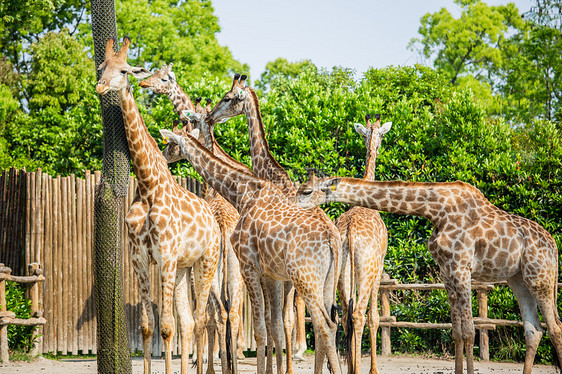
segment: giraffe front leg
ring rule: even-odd
[[[473,347],[475,334],[472,314],[471,301],[471,286],[470,273],[468,273],[468,279],[464,276],[459,275],[444,279],[444,283],[449,297],[451,308],[452,332],[455,343],[455,374],[463,374],[463,350],[466,354],[467,368],[467,374],[474,374],[473,357]]]
[[[160,324],[160,332],[164,343],[165,359],[165,366],[166,374],[172,374],[172,361],[171,342],[175,332],[175,320],[172,312],[173,298],[175,293],[177,261],[176,259],[170,256],[162,256],[160,263],[158,264],[160,268],[162,293],[162,306]],[[161,253],[163,254],[170,253],[170,250],[161,246]]]
[[[131,240],[131,256],[132,264],[138,281],[140,300],[141,298],[141,332],[143,340],[143,348],[144,374],[148,374],[151,373],[151,360],[152,338],[154,330],[154,317],[150,295],[150,278],[149,263],[147,258],[141,254],[139,246],[135,246]]]
[[[262,374],[266,372],[265,355],[265,350],[267,335],[264,312],[264,303],[265,297],[258,274],[255,271],[252,265],[246,265],[241,263],[240,269],[243,276],[250,299],[252,312],[252,316],[254,327],[254,338],[256,342],[257,360],[257,373]]]
[[[286,350],[287,369],[286,374],[293,374],[292,349],[292,336],[294,324],[294,307],[293,307],[296,291],[291,282],[284,282],[284,303],[283,308]]]
[[[189,350],[191,346],[191,342],[194,325],[191,306],[189,305],[188,290],[189,275],[188,268],[181,268],[177,270],[176,278],[175,297],[176,313],[178,317],[181,342],[181,374],[187,374],[189,363]]]
[[[294,297],[296,308],[296,336],[295,349],[294,360],[304,361],[304,354],[307,348],[306,336],[305,313],[305,305],[304,300],[300,296],[295,290],[295,299]]]
[[[195,288],[199,292],[196,296],[195,325],[195,336],[197,351],[197,374],[203,374],[203,355],[204,333],[206,322],[206,314],[209,296],[217,267],[218,258],[206,258],[198,260],[193,267]],[[211,347],[208,348],[212,351]]]

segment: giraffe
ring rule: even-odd
[[[138,83],[140,87],[151,89],[154,93],[166,95],[171,101],[181,120],[185,119],[183,112],[186,111],[195,111],[195,106],[187,94],[182,89],[177,82],[175,74],[172,70],[173,62],[168,65],[165,64],[151,76]]]
[[[506,212],[491,204],[477,188],[461,181],[437,183],[418,183],[399,181],[367,181],[350,178],[331,177],[327,178],[314,178],[301,186],[298,195],[299,205],[309,207],[332,201],[352,204],[393,213],[421,216],[430,220],[435,228],[428,241],[428,248],[439,267],[451,306],[452,331],[455,344],[455,374],[463,374],[463,349],[466,354],[467,373],[474,374],[473,357],[473,348],[475,333],[471,305],[471,281],[492,282],[506,280],[516,296],[524,324],[526,351],[523,373],[530,374],[535,354],[544,331],[539,320],[538,307],[547,325],[549,336],[555,348],[558,358],[562,358],[562,326],[556,306],[558,266],[558,252],[556,244],[552,237],[542,226],[531,220]]]
[[[251,301],[254,327],[254,335],[257,345],[257,373],[265,373],[265,351],[266,329],[264,315],[264,293],[272,292],[269,296],[272,300],[280,300],[281,282],[290,280],[303,298],[312,318],[316,340],[315,373],[320,374],[326,354],[333,372],[341,373],[335,345],[335,336],[337,325],[334,314],[335,284],[339,275],[340,239],[337,229],[329,225],[316,210],[305,210],[298,207],[268,180],[258,178],[252,173],[235,169],[212,154],[190,134],[179,136],[170,131],[161,129],[162,136],[179,145],[181,154],[187,158],[199,174],[237,209],[241,217],[231,238]],[[282,357],[277,357],[277,373],[283,373]],[[280,331],[272,331],[273,336],[277,335]],[[262,283],[266,286],[262,291]]]
[[[239,219],[239,214],[233,206],[212,188],[207,186],[204,199],[209,203],[221,230],[221,239],[223,250],[223,275],[222,292],[214,292],[223,300],[228,300],[230,307],[228,311],[229,316],[230,332],[230,342],[235,343],[238,336],[238,344],[232,344],[232,357],[243,355],[241,351],[244,343],[243,338],[241,312],[243,301],[243,289],[244,285],[238,261],[229,239]],[[194,126],[199,128],[206,148],[214,153],[212,129],[204,123],[198,123]],[[169,163],[186,158],[180,154],[179,147],[174,143],[168,143],[162,152]],[[184,125],[180,130],[177,121],[174,122],[173,133],[182,136],[188,132],[189,127],[185,125],[184,119]],[[201,98],[197,98],[195,112],[188,115],[190,120],[196,114],[200,114],[194,118],[201,119],[201,115],[204,110],[200,105]],[[209,331],[209,368],[212,362],[212,341],[214,337],[214,331]],[[232,162],[234,167],[244,171],[250,171],[246,166],[232,161],[230,158],[227,162]],[[237,361],[232,359],[232,371],[237,373]]]
[[[102,75],[95,88],[99,95],[103,95],[111,91],[117,91],[123,116],[125,131],[138,186],[135,198],[126,216],[132,263],[137,276],[142,304],[142,317],[141,330],[143,338],[144,373],[150,373],[152,334],[155,326],[150,295],[150,264],[156,262],[161,277],[162,297],[162,306],[160,322],[160,332],[164,341],[166,374],[172,372],[170,343],[175,331],[175,323],[172,311],[174,297],[180,328],[182,347],[181,372],[185,374],[188,370],[188,349],[194,330],[197,349],[198,362],[202,364],[202,332],[205,326],[205,311],[212,281],[215,274],[219,257],[219,228],[207,203],[178,185],[174,180],[156,143],[149,133],[136,105],[128,78],[129,74],[142,79],[151,73],[141,67],[131,67],[127,62],[127,51],[131,40],[125,36],[121,49],[116,53],[112,52],[115,40],[109,39],[106,46],[105,61],[98,67]],[[193,267],[196,286],[198,290],[195,318],[188,312],[189,304],[187,296],[188,267]],[[204,368],[199,364],[196,371],[201,374]]]
[[[270,152],[265,133],[257,96],[252,88],[243,86],[247,76],[237,74],[234,78],[232,87],[214,107],[207,118],[207,122],[216,123],[223,122],[232,117],[244,114],[247,119],[250,141],[250,150],[252,162],[252,169],[257,176],[271,181],[282,190],[285,195],[293,199],[296,194],[296,190],[287,172],[275,159]],[[297,309],[297,330],[295,359],[301,360],[307,347],[306,343],[304,319],[305,315],[304,304],[297,292],[296,296],[289,285],[286,285],[285,295],[284,322],[286,340],[287,360],[287,367],[292,369],[292,359],[291,338],[293,327],[292,307],[294,298]],[[317,214],[323,215],[325,220],[330,220],[319,208]],[[274,319],[271,323],[277,323]]]
[[[342,325],[347,336],[348,362],[348,372],[359,374],[361,359],[361,344],[367,308],[370,299],[371,304],[369,308],[369,328],[371,344],[371,374],[378,374],[376,363],[376,334],[379,323],[379,316],[377,306],[378,291],[383,270],[383,263],[388,241],[386,227],[378,211],[360,206],[355,206],[341,215],[335,222],[342,238],[342,270],[338,284],[338,290],[342,307]],[[358,123],[354,124],[355,130],[363,136],[367,151],[365,170],[363,180],[374,180],[376,161],[384,134],[388,132],[392,124],[389,122],[380,127],[380,114],[374,124],[370,122],[371,116],[365,115],[366,127]]]
[[[176,76],[172,69],[173,63],[164,65],[152,75],[139,83],[141,87],[149,89],[158,94],[166,95],[174,105],[175,110],[184,124],[183,130],[191,131],[193,125],[191,121],[186,120],[186,115],[197,113],[204,114],[209,113],[211,100],[207,99],[207,107],[203,108],[200,104],[202,99],[197,97],[195,105],[177,82]],[[230,248],[230,241],[225,239],[229,237],[236,224],[239,216],[231,204],[211,189],[206,189],[204,197],[209,204],[219,225],[221,233],[221,242],[226,243],[227,247],[223,247],[228,255],[222,258],[228,259],[226,264],[237,261]],[[242,295],[243,283],[237,264],[231,264],[229,277],[222,277],[229,284],[220,286],[231,291],[230,298],[231,309],[233,313],[240,313],[234,318],[234,322],[241,324],[242,303],[243,299]],[[207,126],[203,125],[201,133],[208,137],[208,142],[203,143],[214,153],[225,160],[232,159],[220,146],[216,141],[211,131],[205,131]],[[235,348],[238,347],[236,354],[238,358],[244,358],[243,349],[245,344],[242,326],[236,325],[233,332],[239,334]],[[168,149],[168,163],[183,159],[176,151]],[[181,133],[176,125],[173,132]],[[224,266],[222,272],[226,272],[229,267]],[[233,319],[229,318],[228,323],[232,324]]]

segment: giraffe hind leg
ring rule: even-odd
[[[530,374],[532,369],[534,358],[544,331],[541,325],[537,309],[537,303],[525,285],[520,272],[517,275],[509,279],[508,284],[513,291],[518,302],[520,311],[524,325],[526,348],[526,353],[523,372],[525,374]]]

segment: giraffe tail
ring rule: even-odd
[[[354,308],[355,286],[354,258],[355,234],[353,223],[353,218],[351,218],[348,224],[345,240],[348,248],[350,267],[350,298],[348,302],[347,321],[346,347],[347,351],[346,359],[351,369],[351,372],[354,372],[353,363],[354,365],[353,349],[354,325],[353,316]]]
[[[232,373],[234,370],[232,350],[233,346],[232,339],[232,330],[230,318],[230,311],[231,307],[229,298],[228,281],[228,263],[229,239],[225,229],[221,227],[221,246],[220,253],[222,257],[222,296],[223,305],[227,314],[225,330],[226,337],[225,338],[226,346],[227,366]]]

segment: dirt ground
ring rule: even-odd
[[[52,360],[41,358],[31,363],[19,362],[0,365],[0,374],[17,373],[36,374],[50,373],[65,374],[90,374],[97,373],[97,364],[95,359],[82,359]],[[378,357],[378,366],[380,374],[395,374],[418,373],[443,374],[453,373],[454,363],[450,360],[442,360],[400,355],[398,356]],[[477,374],[521,373],[523,367],[522,363],[477,362],[475,364],[475,370]],[[307,356],[304,362],[294,363],[295,374],[313,373],[314,363],[314,356]],[[256,373],[256,358],[248,358],[239,364],[239,372],[244,373]],[[557,374],[554,366],[537,365],[533,369],[533,374]],[[164,361],[160,359],[152,359],[152,374],[164,374]],[[142,358],[134,358],[132,364],[133,374],[142,374],[143,366]],[[369,357],[363,357],[361,373],[368,373],[370,361]],[[173,359],[173,373],[180,373],[180,359]],[[215,363],[216,372],[220,374],[220,365]],[[188,372],[193,373],[195,369],[190,368]],[[324,373],[328,373],[328,369],[324,369]]]

